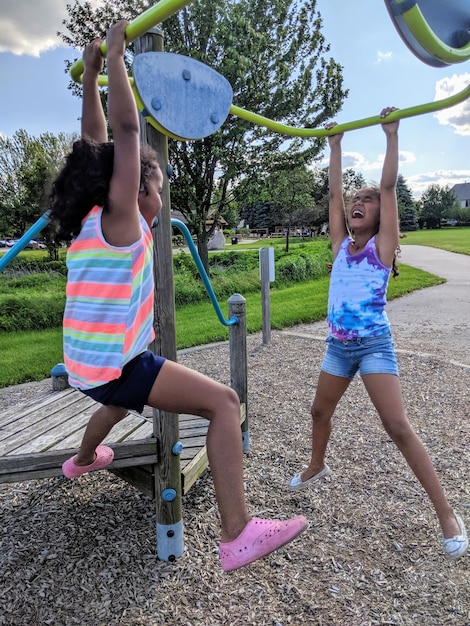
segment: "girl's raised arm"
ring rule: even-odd
[[[126,20],[122,20],[110,28],[107,35],[108,101],[108,116],[113,135],[114,151],[114,163],[108,198],[107,211],[103,213],[102,224],[104,234],[108,242],[117,246],[131,245],[141,237],[140,217],[138,199],[140,187],[141,173],[139,122],[137,107],[130,85],[124,61]]]
[[[377,247],[381,261],[388,266],[392,265],[399,239],[399,222],[396,192],[396,187],[398,172],[399,155],[398,144],[398,131],[399,121],[389,122],[384,121],[382,127],[386,136],[386,148],[380,185],[380,224],[376,239]],[[381,115],[386,121],[386,115],[397,109],[390,107],[382,110]]]
[[[84,70],[82,82],[83,87],[82,108],[81,133],[82,137],[86,139],[90,139],[98,143],[103,143],[108,141],[106,121],[98,89],[98,76],[101,72],[103,67],[103,58],[100,49],[100,40],[95,40],[85,48],[83,55]]]
[[[346,226],[344,204],[342,170],[342,156],[341,141],[344,133],[329,136],[328,139],[330,149],[329,172],[329,227],[333,253],[333,259],[336,258],[341,243],[348,234]],[[327,127],[330,128],[334,126],[334,124]]]

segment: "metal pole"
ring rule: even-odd
[[[262,304],[262,336],[264,345],[269,345],[271,341],[270,303],[270,252],[271,248],[260,248],[259,252]]]

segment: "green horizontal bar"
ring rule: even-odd
[[[182,8],[189,4],[193,0],[159,0],[159,1],[129,23],[126,29],[126,40],[128,43],[133,41],[147,32],[153,27],[165,20]],[[75,82],[81,82],[81,80],[84,68],[82,59],[78,59],[72,66],[70,71],[71,77]],[[103,56],[106,56],[106,44],[104,41],[100,47]]]
[[[338,124],[331,129],[309,128],[297,128],[279,123],[257,114],[247,111],[232,104],[230,108],[230,113],[257,125],[264,126],[278,133],[292,136],[305,137],[324,137],[348,131],[367,127],[384,123],[384,119],[378,115],[346,123]],[[456,94],[443,99],[393,111],[386,117],[387,121],[393,121],[401,119],[429,113],[454,106],[462,102],[470,97],[470,85]]]

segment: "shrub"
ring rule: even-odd
[[[179,307],[201,301],[204,297],[205,290],[202,282],[187,274],[174,274],[175,306]]]
[[[285,257],[280,259],[276,265],[276,280],[283,282],[298,282],[304,280],[306,277],[306,267],[305,258],[298,256],[293,257]]]
[[[62,298],[58,298],[56,294],[46,296],[42,294],[38,295],[23,295],[19,298],[14,296],[4,297],[0,301],[0,332],[12,332],[28,330],[41,330],[60,326],[62,322],[65,300],[65,292]]]
[[[36,260],[27,262],[16,258],[0,276],[0,332],[13,332],[21,330],[37,330],[61,326],[65,301],[66,270],[65,261]],[[259,262],[259,249],[214,253],[210,253],[211,284],[218,301],[225,301],[234,293],[248,294],[260,291]],[[331,261],[331,248],[326,241],[317,241],[293,246],[289,253],[276,246],[276,289],[295,283],[327,275],[326,264]],[[177,308],[209,299],[192,256],[182,251],[174,256],[174,277],[175,303]]]

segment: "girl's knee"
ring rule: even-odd
[[[414,435],[414,431],[413,431],[409,422],[406,418],[393,419],[389,420],[382,420],[383,425],[386,431],[394,442],[398,443],[405,442],[410,439],[410,436]]]
[[[328,408],[321,406],[314,402],[311,406],[311,415],[313,423],[326,423],[330,421],[334,410],[334,407],[332,410]]]
[[[128,410],[122,407],[118,407],[109,405],[102,407],[106,412],[106,417],[109,422],[116,424],[124,419],[128,415]]]
[[[206,398],[205,406],[203,410],[203,416],[211,420],[218,416],[236,415],[238,420],[240,413],[240,401],[236,392],[231,388],[225,385],[221,385],[214,389],[212,394],[209,394]]]
[[[230,387],[226,386],[221,394],[221,398],[220,400],[223,405],[232,409],[239,411],[240,407],[240,401],[237,393]]]

